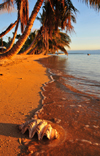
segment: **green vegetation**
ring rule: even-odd
[[[0,4],[0,9],[2,9],[7,8],[9,12],[9,10],[10,6],[14,6],[14,3],[17,7],[18,12],[17,14],[17,18],[15,22],[9,25],[7,29],[3,32],[0,35],[0,37],[2,37],[6,34],[14,27],[15,27],[15,31],[13,35],[13,37],[9,43],[9,47],[7,43],[7,49],[1,54],[0,55],[0,59],[5,58],[10,58],[14,55],[20,53],[26,54],[30,54],[34,53],[37,54],[42,53],[46,54],[50,51],[53,53],[58,50],[60,49],[66,53],[67,53],[65,46],[69,47],[70,39],[67,32],[71,32],[73,29],[72,22],[76,22],[75,15],[77,11],[77,10],[73,5],[71,0],[45,0],[47,1],[41,0],[37,0],[37,1],[29,18],[29,7],[28,0],[4,0],[4,3]],[[33,25],[37,15],[42,5],[43,5],[43,12],[40,17],[41,18],[38,18],[41,22],[42,25],[39,31],[36,33],[31,34],[31,29]],[[97,11],[100,7],[100,0],[83,0],[86,4],[91,6],[97,9]],[[17,34],[17,30],[19,26],[20,22],[22,35],[19,38],[17,35],[18,40],[15,45],[14,42]],[[66,30],[66,34],[63,33],[62,30]]]

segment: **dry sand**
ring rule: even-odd
[[[44,83],[49,81],[49,79],[45,71],[47,70],[42,65],[35,61],[34,60],[44,57],[43,55],[37,56],[23,56],[17,55],[19,56],[15,56],[12,60],[4,60],[0,61],[0,156],[14,156],[18,155],[19,152],[20,154],[20,147],[19,138],[23,137],[21,133],[18,131],[17,126],[26,120],[30,119],[36,110],[40,108],[41,106],[41,98],[40,94],[41,88]]]

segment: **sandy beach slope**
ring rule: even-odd
[[[20,144],[18,140],[18,139],[22,137],[21,132],[20,134],[17,128],[17,125],[20,124],[26,120],[30,119],[34,112],[41,107],[40,103],[41,99],[40,94],[41,88],[44,83],[49,81],[49,79],[47,75],[46,74],[46,68],[42,67],[38,62],[34,61],[35,60],[44,57],[43,55],[37,56],[18,56],[20,55],[16,56],[11,60],[4,60],[0,61],[0,156],[14,156],[18,155],[19,152],[20,154]]]

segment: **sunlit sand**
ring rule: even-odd
[[[49,81],[49,79],[46,74],[46,68],[42,67],[43,66],[36,61],[33,60],[35,60],[44,57],[48,57],[43,55],[37,56],[22,56],[16,55],[13,59],[9,60],[4,60],[0,61],[0,155],[3,156],[13,155],[14,156],[18,155],[20,152],[19,144],[18,140],[23,136],[19,132],[16,125],[20,124],[26,120],[31,118],[35,111],[36,111],[41,107],[40,103],[41,99],[40,94],[42,84]]]

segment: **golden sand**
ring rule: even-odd
[[[17,55],[11,60],[4,60],[0,61],[0,156],[17,156],[20,151],[20,147],[19,149],[20,144],[18,140],[24,136],[17,130],[17,125],[20,124],[26,120],[31,118],[35,111],[41,107],[40,105],[40,101],[41,99],[40,94],[41,88],[44,83],[49,81],[49,79],[47,75],[46,74],[46,68],[42,67],[43,66],[36,61],[34,61],[34,60],[45,57],[43,55],[37,56],[23,56]]]

